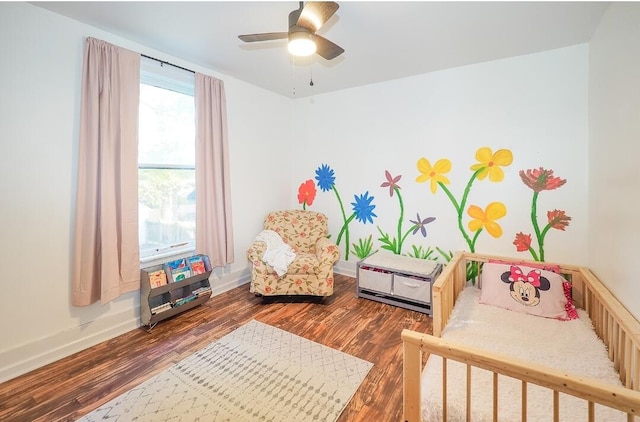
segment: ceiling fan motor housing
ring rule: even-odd
[[[290,43],[291,41],[305,39],[313,42],[313,33],[310,29],[305,27],[298,24],[299,19],[304,7],[302,1],[299,8],[290,12],[288,20],[289,20],[288,38]],[[316,52],[314,47],[311,53]]]

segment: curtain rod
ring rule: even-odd
[[[195,74],[196,72],[194,71],[172,63],[162,60],[143,54],[141,54],[141,56],[158,62],[162,65],[166,64],[179,69]]]

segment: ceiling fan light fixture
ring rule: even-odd
[[[312,34],[307,33],[303,32],[295,32],[291,33],[289,37],[288,50],[292,55],[297,56],[308,56],[314,54],[316,51],[317,47],[313,39]]]

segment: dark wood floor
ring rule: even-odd
[[[264,302],[250,293],[246,285],[214,297],[205,304],[159,324],[150,333],[142,329],[135,330],[0,385],[0,421],[72,421],[96,408],[252,319],[260,321],[372,362],[374,366],[338,421],[400,421],[402,417],[402,350],[400,334],[404,328],[425,332],[432,332],[432,319],[423,314],[355,297],[355,279],[337,274],[334,295],[319,303],[314,301],[295,299]]]

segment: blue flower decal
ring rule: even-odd
[[[328,191],[332,189],[334,185],[335,181],[334,171],[326,164],[322,164],[316,171],[316,175],[315,178],[319,187],[323,191]]]
[[[361,221],[361,222],[366,224],[368,220],[368,222],[373,223],[372,217],[378,217],[373,211],[375,205],[370,204],[374,198],[373,196],[369,197],[368,191],[359,197],[358,195],[354,195],[355,202],[351,203],[354,212],[357,220]]]

